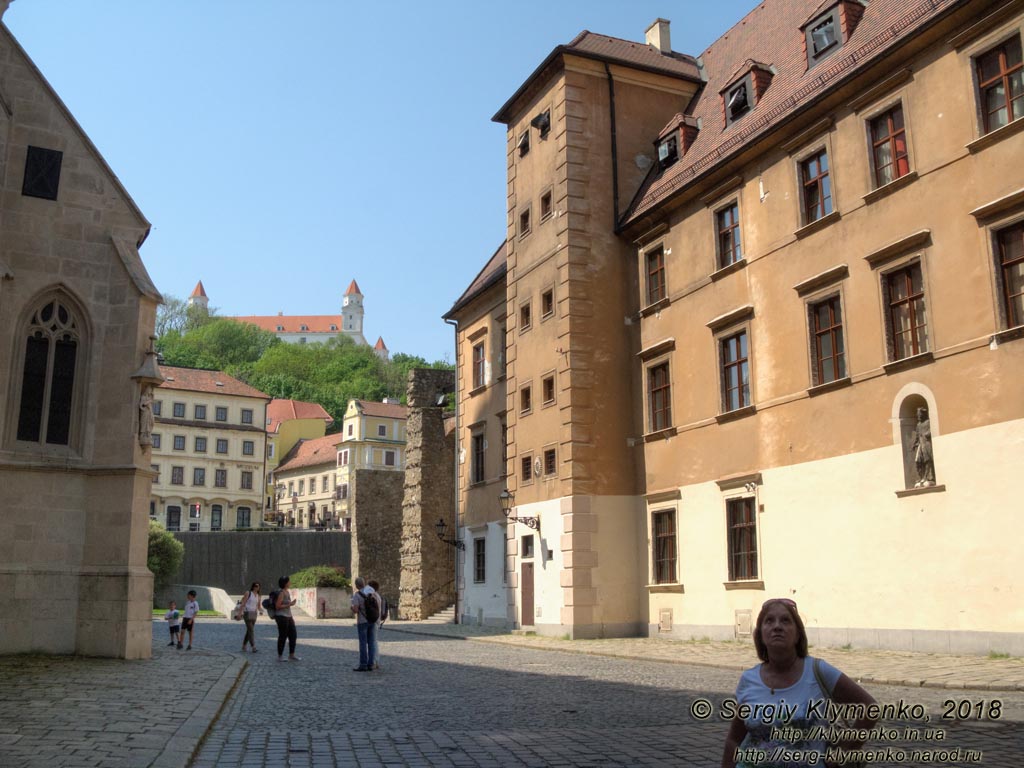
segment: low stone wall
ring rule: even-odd
[[[352,618],[350,607],[350,591],[334,588],[303,588],[291,590],[293,598],[297,600],[297,607],[309,616],[316,618]]]
[[[177,532],[172,534],[186,546],[182,567],[171,581],[176,584],[221,588],[231,595],[241,595],[254,580],[260,582],[264,596],[278,587],[278,578],[311,566],[322,565],[340,566],[348,575],[351,563],[351,533],[336,531],[285,531],[233,532]]]

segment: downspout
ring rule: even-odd
[[[619,220],[618,214],[619,208],[619,192],[617,158],[617,140],[615,110],[615,101],[614,82],[608,63],[604,61],[604,66],[608,80],[609,98],[611,151],[613,194],[613,222],[612,231],[617,233]]]
[[[451,325],[455,332],[455,421],[454,428],[455,444],[453,468],[454,487],[455,539],[461,541],[461,533],[460,529],[458,472],[459,464],[459,393],[458,374],[459,370],[458,361],[459,354],[458,333],[458,320],[444,319],[445,323]],[[461,596],[459,586],[460,561],[462,549],[455,547],[455,556],[454,582],[455,590],[455,612],[454,623],[461,623],[459,610],[461,602]]]

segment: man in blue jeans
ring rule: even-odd
[[[373,601],[378,617],[380,612],[380,605],[378,597],[372,588],[368,587],[362,577],[356,577],[355,582],[356,590],[352,596],[350,603],[351,610],[356,617],[359,642],[359,665],[352,671],[368,672],[373,670],[373,652],[376,646],[377,619],[371,621],[367,619],[366,608],[368,601]]]

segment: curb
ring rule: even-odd
[[[248,661],[233,654],[224,654],[232,656],[232,662],[217,681],[208,691],[196,709],[169,739],[167,744],[153,762],[149,764],[150,768],[187,768],[197,753],[208,732],[217,720],[248,665]]]
[[[402,626],[391,628],[395,631],[446,639],[496,643],[536,650],[552,651],[630,660],[706,667],[742,671],[752,666],[732,663],[700,661],[684,659],[669,659],[629,654],[619,654],[573,648],[553,647],[546,644],[531,644],[527,642],[507,643],[502,635],[487,636],[453,635]],[[919,687],[950,690],[977,690],[999,692],[1024,692],[1024,684],[1007,684],[1003,685],[983,684],[969,685],[962,683],[921,680],[900,679],[871,675],[850,675],[859,682],[872,684],[905,687]]]

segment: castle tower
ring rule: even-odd
[[[197,284],[187,301],[188,307],[197,306],[208,311],[208,298],[201,280]]]
[[[374,351],[381,360],[387,361],[389,357],[389,351],[381,336],[379,336],[375,346]]]
[[[362,338],[364,312],[363,305],[363,296],[354,278],[343,297],[342,311],[343,319],[343,331],[354,338]]]

